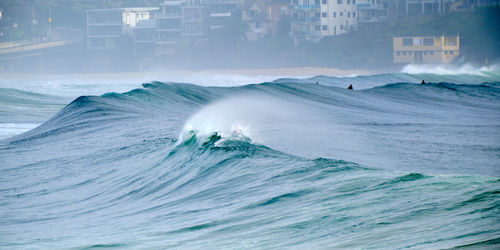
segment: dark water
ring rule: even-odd
[[[304,249],[333,248],[447,248],[460,246],[498,248],[500,243],[500,89],[498,73],[480,76],[470,75],[444,76],[426,74],[429,84],[414,84],[423,75],[393,74],[349,78],[319,77],[312,79],[281,79],[273,82],[237,87],[204,87],[187,84],[152,82],[130,92],[79,97],[38,127],[26,133],[0,140],[0,248],[85,248],[89,247],[190,248],[285,248]],[[28,123],[38,114],[45,118],[53,108],[59,108],[67,99],[3,88],[0,118],[17,123]],[[27,114],[8,108],[10,102],[15,106],[33,104]],[[356,91],[345,90],[346,80],[354,84]]]

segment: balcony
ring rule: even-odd
[[[382,10],[384,9],[383,5],[377,4],[367,4],[363,3],[365,4],[357,4],[356,6],[359,11],[366,10]]]
[[[320,5],[316,5],[312,4],[313,5],[291,5],[292,9],[302,9],[306,10],[313,9],[320,9]]]
[[[297,23],[317,23],[315,22],[319,23],[320,22],[320,18],[313,17],[307,18],[293,18],[292,16],[291,20],[292,22]]]

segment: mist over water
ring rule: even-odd
[[[1,78],[0,119],[0,248],[81,248],[102,246],[124,248],[372,248],[444,248],[464,246],[494,248],[498,245],[499,221],[500,73],[496,68],[464,68],[427,71],[425,66],[407,66],[402,72],[338,77],[330,76],[303,77],[224,74],[207,75],[203,73],[154,76],[138,75],[115,78],[108,76],[46,78],[21,80]],[[151,78],[168,80],[154,83]],[[346,88],[350,84],[354,85],[353,91]]]

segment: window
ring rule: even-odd
[[[411,38],[403,38],[403,46],[413,46],[413,39]]]
[[[315,18],[320,18],[321,13],[317,12],[316,14],[315,12]]]
[[[434,39],[432,38],[424,38],[424,46],[433,46],[434,44]]]
[[[405,51],[404,50],[403,55],[407,55],[407,52]]]
[[[337,4],[342,4],[343,2],[343,0],[337,0]]]
[[[454,51],[449,51],[449,54],[452,55],[454,54]]]
[[[408,52],[409,55],[413,55],[412,54],[411,50],[410,52]]]
[[[333,12],[333,16],[335,19],[336,15],[336,12]]]
[[[327,25],[323,25],[322,28],[323,32],[324,31],[328,30],[328,26]]]
[[[444,51],[445,56],[447,53],[448,55],[447,51]]]
[[[250,10],[248,16],[251,17],[255,17],[257,13],[256,10]]]
[[[350,12],[347,12],[347,17],[350,17]]]
[[[400,52],[399,51],[395,53],[397,54],[395,55],[400,56]]]
[[[316,31],[320,31],[321,28],[320,25],[316,25],[315,28]]]
[[[435,53],[432,51],[430,51],[429,54],[432,55]]]
[[[343,16],[343,12],[338,13],[341,15],[339,16]]]
[[[356,17],[356,12],[353,12],[353,17]]]
[[[340,25],[340,30],[343,30],[344,29],[344,25]]]
[[[327,17],[327,13],[326,12],[322,12],[322,17],[325,18]]]
[[[327,4],[327,0],[322,0],[322,2],[323,4]]]
[[[356,0],[352,0],[352,3],[355,4],[356,4]]]
[[[258,29],[262,28],[261,27],[261,23],[260,22],[256,22],[255,24],[255,28]]]
[[[347,0],[347,4],[349,5],[350,4],[350,0]]]
[[[425,50],[423,54],[426,55],[429,53],[426,51]]]
[[[320,5],[320,0],[315,0],[315,5]]]

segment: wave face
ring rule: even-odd
[[[152,82],[130,92],[78,97],[41,125],[27,132],[0,141],[0,248],[96,248],[100,247],[133,248],[289,248],[302,249],[343,248],[431,248],[474,247],[497,248],[500,242],[500,167],[500,85],[493,73],[476,82],[414,84],[422,76],[402,73],[341,78],[323,76],[309,79],[280,79],[273,82],[235,87],[206,87],[188,84]],[[10,102],[59,105],[67,99],[9,90],[8,96],[24,95],[23,99]],[[19,116],[15,122],[26,122],[36,115],[36,110],[31,115]],[[337,87],[354,81],[355,91]],[[474,76],[468,75],[461,80],[468,81]],[[391,81],[402,78],[407,81]],[[440,78],[435,75],[426,79]]]

